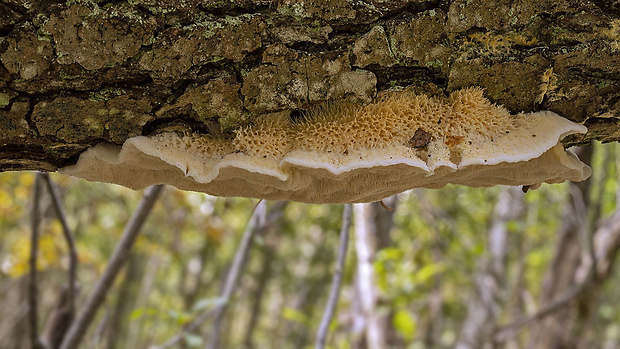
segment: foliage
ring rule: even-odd
[[[256,200],[236,198],[217,198],[198,193],[184,192],[168,187],[155,207],[124,271],[99,315],[97,329],[90,331],[88,341],[119,348],[145,347],[163,342],[175,335],[200,313],[223,302],[218,296],[223,279]],[[394,227],[389,233],[391,245],[378,251],[373,262],[379,296],[378,311],[387,317],[397,348],[450,347],[458,337],[474,284],[474,276],[487,256],[489,222],[501,188],[477,189],[449,186],[440,190],[417,189],[401,194],[394,215]],[[342,209],[341,205],[311,205],[288,203],[277,220],[256,237],[240,287],[230,304],[223,347],[284,348],[311,347],[326,299],[334,267]],[[532,311],[541,296],[545,276],[556,250],[557,233],[566,209],[568,184],[546,186],[525,195],[526,208],[524,216],[507,224],[510,241],[506,262],[505,288],[499,322],[506,323],[520,313]],[[51,175],[61,188],[70,224],[75,230],[79,255],[79,279],[82,287],[78,307],[101,272],[141,194],[121,187]],[[5,173],[0,175],[0,287],[1,299],[9,299],[10,292],[21,292],[12,283],[23,280],[28,270],[30,188],[33,182],[33,173]],[[56,220],[48,198],[43,196],[44,218],[40,247],[40,264],[43,314],[48,314],[55,302],[55,296],[66,278],[68,259],[60,225]],[[600,220],[611,215],[617,208],[618,175],[617,146],[595,145],[594,172],[590,194],[592,228]],[[329,340],[333,348],[350,348],[361,336],[356,328],[355,255],[353,250],[348,256],[343,290]],[[600,344],[620,338],[620,314],[616,306],[619,295],[620,272],[616,269],[603,286],[590,333]],[[0,301],[0,336],[8,336],[16,321],[8,316],[16,305]],[[187,334],[184,341],[188,347],[201,347],[205,339],[196,334]]]

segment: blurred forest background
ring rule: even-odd
[[[620,245],[620,194],[619,179],[620,151],[616,143],[582,148],[580,157],[594,168],[592,179],[578,184],[545,185],[524,194],[521,188],[496,187],[483,190],[450,185],[440,190],[414,189],[380,203],[353,205],[353,223],[340,297],[327,342],[328,348],[605,348],[620,348],[620,275],[616,256]],[[344,205],[313,205],[290,202],[270,202],[255,211],[258,200],[216,197],[165,187],[141,230],[131,254],[88,329],[80,348],[204,348],[219,325],[219,348],[313,348],[334,275]],[[34,173],[0,173],[0,348],[30,348],[29,260],[31,241]],[[52,181],[58,186],[77,245],[79,294],[75,304],[78,314],[101,275],[125,226],[143,194],[120,187],[51,174]],[[68,279],[69,251],[49,193],[43,186],[40,198],[41,215],[38,267],[38,332],[43,334]],[[220,320],[210,312],[221,307],[225,281],[251,215],[257,215],[253,238],[238,283]],[[187,331],[189,324],[204,315],[198,331]]]

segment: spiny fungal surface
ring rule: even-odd
[[[128,139],[122,147],[101,143],[82,154],[76,165],[63,168],[63,172],[88,179],[115,183],[138,189],[157,183],[167,183],[183,189],[201,191],[214,195],[282,199],[319,203],[336,202],[366,202],[378,200],[414,187],[438,188],[450,183],[481,187],[498,184],[535,186],[543,182],[554,183],[570,180],[581,181],[590,175],[590,169],[562,147],[560,141],[569,134],[586,132],[585,127],[571,122],[551,112],[511,115],[505,108],[490,103],[479,88],[469,88],[453,92],[449,97],[439,98],[402,91],[383,94],[372,103],[363,106],[335,103],[322,105],[308,111],[301,120],[292,122],[288,111],[258,116],[253,125],[236,131],[233,137],[169,133]]]

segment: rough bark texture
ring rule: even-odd
[[[265,113],[290,109],[293,119],[314,105],[329,101],[369,103],[382,91],[407,87],[426,94],[443,94],[466,86],[482,86],[491,101],[504,105],[512,112],[550,110],[591,128],[586,136],[568,139],[567,144],[583,143],[589,140],[614,141],[620,139],[620,6],[619,0],[366,0],[277,0],[80,1],[0,0],[0,170],[51,170],[75,162],[77,155],[88,147],[102,141],[120,144],[127,138],[166,129],[206,133],[231,132]]]

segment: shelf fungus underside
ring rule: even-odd
[[[282,112],[260,116],[252,126],[239,130],[232,136],[220,136],[168,133],[130,138],[123,145],[99,144],[82,153],[76,165],[61,168],[61,172],[95,181],[114,183],[134,189],[141,189],[153,184],[169,184],[181,189],[204,192],[215,196],[236,196],[315,203],[339,203],[376,201],[414,187],[440,188],[449,183],[478,187],[486,187],[499,184],[536,186],[542,183],[559,183],[567,180],[580,181],[589,177],[591,170],[572,153],[564,149],[560,142],[567,135],[586,132],[586,128],[547,111],[512,115],[504,108],[490,103],[476,87],[453,92],[448,98],[435,98],[404,92],[389,93],[364,106],[340,104],[326,105],[311,110],[302,120],[292,121],[288,113]]]

